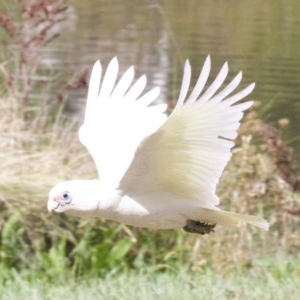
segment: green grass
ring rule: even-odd
[[[150,266],[148,272],[145,268],[140,274],[137,270],[116,275],[108,275],[104,278],[76,279],[72,278],[53,283],[39,278],[43,274],[33,274],[31,281],[17,273],[13,273],[13,278],[1,287],[0,300],[29,299],[76,299],[80,300],[89,299],[106,299],[115,300],[140,299],[151,300],[162,299],[166,300],[199,299],[273,299],[298,299],[300,291],[300,260],[277,257],[269,258],[253,261],[253,268],[242,270],[237,268],[234,272],[227,274],[220,274],[209,268],[204,268],[196,272],[186,269],[182,266],[167,272],[153,271]]]

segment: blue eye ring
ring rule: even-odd
[[[65,191],[61,193],[61,197],[62,201],[66,204],[70,204],[72,202],[72,198],[69,192],[67,191]]]

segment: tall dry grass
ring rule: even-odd
[[[194,270],[209,267],[221,273],[229,272],[236,268],[256,269],[256,264],[262,257],[291,256],[297,257],[300,247],[298,236],[299,220],[299,196],[296,185],[292,185],[298,179],[292,154],[284,144],[278,132],[255,117],[254,113],[248,115],[241,127],[241,136],[234,151],[233,157],[225,171],[218,189],[222,207],[231,211],[260,215],[270,220],[271,228],[268,233],[248,226],[237,228],[227,228],[217,227],[215,233],[207,236],[201,236],[175,231],[154,231],[119,226],[112,222],[76,219],[62,215],[49,215],[46,209],[47,194],[50,188],[58,181],[75,178],[91,178],[97,174],[91,158],[76,136],[79,123],[58,114],[50,124],[41,114],[37,114],[35,119],[21,119],[13,103],[14,98],[1,98],[1,110],[7,112],[0,116],[1,155],[2,169],[0,176],[0,199],[1,203],[0,222],[2,231],[10,222],[12,217],[17,215],[17,223],[14,228],[22,228],[22,232],[15,243],[18,253],[23,246],[35,262],[36,252],[48,253],[62,241],[67,242],[61,254],[65,255],[70,269],[75,263],[78,273],[82,274],[87,271],[86,266],[96,266],[105,272],[119,264],[119,259],[113,260],[117,265],[102,264],[101,261],[116,254],[123,261],[125,269],[137,267],[148,263],[159,268],[172,268],[173,264],[182,263]],[[284,147],[289,155],[285,160],[286,164],[283,168],[278,161]],[[15,256],[14,266],[25,264],[21,257]],[[289,183],[286,179],[286,173],[291,169],[294,177]],[[13,251],[11,247],[4,251]],[[15,255],[11,252],[4,255]],[[281,145],[280,151],[276,148]]]
[[[249,227],[243,226],[237,229],[227,229],[223,228],[217,229],[213,237],[188,238],[189,242],[193,245],[194,253],[193,268],[200,268],[208,264],[220,272],[230,271],[236,267],[243,268],[255,268],[256,262],[263,258],[271,259],[282,256],[299,258],[300,241],[297,237],[299,232],[300,202],[298,188],[299,175],[297,171],[297,163],[293,155],[293,150],[286,146],[279,131],[259,120],[254,112],[248,114],[240,129],[240,135],[232,159],[225,170],[218,188],[218,193],[221,199],[221,206],[228,210],[247,214],[260,215],[267,219],[271,223],[270,232],[265,232]]]

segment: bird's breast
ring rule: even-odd
[[[113,214],[110,219],[129,225],[146,228],[159,229],[164,229],[179,228],[184,226],[186,222],[186,216],[182,212],[176,205],[172,205],[171,200],[165,198],[161,199],[153,195],[147,195],[145,196],[141,196],[137,198],[132,198],[128,196],[124,196],[117,207],[115,209]]]

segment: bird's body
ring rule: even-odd
[[[169,192],[162,188],[152,191],[147,191],[144,193],[133,193],[125,194],[121,189],[115,188],[108,188],[99,180],[75,180],[61,183],[57,185],[53,192],[65,190],[73,190],[73,193],[82,199],[90,199],[79,206],[60,206],[55,203],[55,212],[68,212],[73,215],[84,217],[99,217],[138,227],[157,229],[169,229],[184,228],[187,224],[187,220],[201,220],[200,222],[206,224],[218,224],[228,226],[233,226],[240,222],[246,222],[265,229],[267,225],[261,218],[253,216],[228,212],[219,209],[212,205],[202,203],[194,199],[185,199],[178,195]],[[89,190],[83,194],[81,192]]]
[[[216,224],[232,226],[241,223],[248,223],[267,230],[269,225],[263,218],[227,212],[218,208],[219,199],[215,193],[217,184],[224,168],[231,156],[231,150],[244,110],[252,105],[251,101],[239,104],[235,104],[250,93],[254,87],[254,83],[236,94],[232,93],[239,84],[242,76],[240,72],[225,88],[218,92],[226,77],[228,70],[226,63],[215,80],[205,92],[201,94],[207,80],[210,69],[210,58],[205,63],[195,87],[190,96],[186,99],[190,82],[191,70],[188,61],[185,66],[183,81],[179,99],[171,115],[167,118],[165,113],[166,104],[150,105],[158,96],[158,89],[154,89],[139,98],[146,84],[145,77],[141,77],[132,86],[133,68],[128,69],[117,84],[118,64],[116,59],[112,60],[101,83],[101,66],[98,61],[95,65],[91,77],[84,123],[79,132],[80,141],[87,147],[94,159],[99,173],[100,180],[79,180],[60,183],[49,192],[48,211],[69,212],[80,216],[84,215],[100,217],[139,227],[162,229],[183,228],[187,231],[203,234],[211,232]]]

